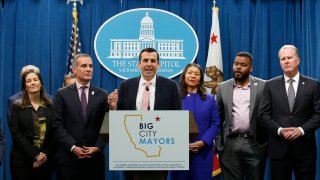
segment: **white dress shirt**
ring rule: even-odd
[[[143,93],[146,86],[145,85],[146,80],[141,76],[139,83],[138,91],[136,99],[136,110],[142,110],[142,103]],[[149,85],[150,99],[149,98],[150,105],[150,110],[154,110],[155,94],[156,80],[156,76],[150,81],[151,83],[150,87]]]
[[[285,83],[286,91],[288,94],[288,90],[290,83],[288,81],[289,79],[293,79],[294,81],[292,83],[294,90],[295,94],[295,98],[297,93],[300,76],[300,73],[299,72],[292,78],[290,78],[285,75],[284,74],[284,79]],[[302,134],[303,135],[305,134],[303,129],[300,127],[298,127]],[[280,135],[280,132],[282,128],[281,126],[278,130],[278,135]]]

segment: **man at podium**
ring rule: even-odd
[[[108,98],[109,103],[114,104],[117,100],[117,110],[137,110],[141,111],[148,110],[181,110],[181,101],[176,82],[167,78],[157,75],[157,72],[160,67],[159,59],[159,55],[155,49],[151,48],[145,48],[140,52],[138,66],[141,71],[141,75],[124,81],[121,84],[119,91],[115,90]],[[138,179],[150,179],[151,176],[153,180],[154,179],[165,179],[167,173],[164,171],[150,171],[128,172],[128,170],[125,174],[125,180]]]

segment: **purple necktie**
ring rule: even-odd
[[[81,104],[82,110],[84,117],[86,117],[87,103],[87,98],[85,93],[85,89],[89,87],[85,86],[82,86],[81,89]]]

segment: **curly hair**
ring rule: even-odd
[[[204,76],[203,71],[200,66],[199,64],[194,63],[190,63],[188,64],[187,64],[182,73],[180,77],[180,95],[182,98],[186,97],[188,93],[187,88],[188,85],[185,82],[185,75],[189,67],[195,67],[199,69],[200,73],[200,79],[197,91],[197,93],[199,93],[203,101],[204,100],[206,99],[206,88],[204,86]]]

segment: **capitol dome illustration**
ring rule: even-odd
[[[184,52],[183,47],[183,40],[167,39],[156,39],[155,36],[154,22],[150,16],[148,12],[146,12],[145,16],[141,19],[140,24],[140,33],[138,39],[110,39],[110,51],[109,49],[110,54],[107,58],[118,59],[127,59],[138,58],[139,54],[142,49],[150,47],[156,49],[160,55],[160,59],[170,59],[174,60],[181,59],[185,59],[183,52]]]

